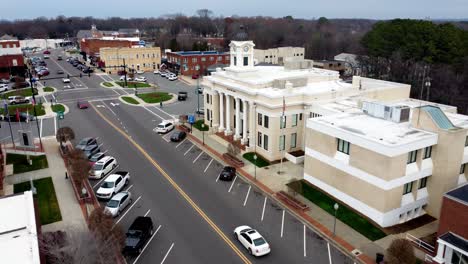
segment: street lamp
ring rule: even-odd
[[[254,161],[254,177],[256,181],[256,174],[257,160],[258,156],[257,158],[256,152],[253,157]]]
[[[336,226],[336,219],[337,211],[339,208],[339,206],[336,202],[334,205],[335,214],[334,212],[334,221],[333,232],[333,236],[335,236]]]
[[[428,78],[427,79],[424,85],[425,85],[427,92],[426,97],[426,101],[429,101],[430,93],[431,80],[432,79]]]
[[[203,145],[205,145],[204,139],[204,135],[205,129],[204,131],[205,127],[205,125],[203,122],[201,125],[202,131]]]

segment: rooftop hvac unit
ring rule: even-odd
[[[398,123],[402,122],[406,122],[409,121],[410,113],[410,108],[407,106],[393,106],[392,109],[391,120]]]

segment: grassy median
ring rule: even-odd
[[[114,87],[114,85],[112,83],[108,82],[103,82],[102,84],[107,87]]]
[[[51,106],[53,112],[65,112],[65,108],[64,105],[60,104],[55,104]]]
[[[137,105],[140,103],[137,100],[131,97],[127,96],[120,97],[123,98],[121,99],[128,103]]]
[[[118,85],[122,87],[133,88],[150,88],[151,86],[150,84],[142,82],[127,82],[127,86],[125,86],[125,82],[123,81],[117,81],[119,82],[114,82]]]
[[[54,88],[47,86],[48,87],[44,87],[43,90],[45,92],[53,92],[56,90]]]
[[[140,94],[140,92],[137,96],[147,103],[158,103],[170,100],[171,98],[172,100],[172,95],[168,93],[164,92],[152,92],[150,93],[144,93]]]
[[[6,99],[10,96],[22,96],[27,97],[32,96],[32,92],[31,88],[22,88],[24,89],[19,89],[7,92],[2,94],[2,98],[5,99]],[[35,87],[34,89],[34,95],[37,95],[38,93],[37,89]]]

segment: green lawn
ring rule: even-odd
[[[373,241],[380,239],[386,236],[386,234],[372,223],[368,220],[341,203],[336,201],[321,191],[315,188],[303,180],[287,184],[290,187],[307,199],[314,203],[321,208],[329,213],[329,214],[334,215],[335,211],[333,207],[335,203],[339,203],[339,208],[337,212],[337,218],[349,226],[369,239]]]
[[[53,112],[65,112],[65,108],[64,105],[60,104],[55,104],[51,106]]]
[[[102,84],[107,87],[113,87],[114,85],[112,83],[108,82],[103,82]]]
[[[9,105],[8,108],[9,112],[12,113],[16,113],[16,109],[18,109],[20,113],[21,112],[29,112],[30,115],[34,115],[33,107],[32,104],[20,104],[18,105]],[[37,116],[41,116],[45,114],[45,110],[42,104],[36,104],[35,107],[37,115]],[[4,107],[0,108],[0,114],[4,114]]]
[[[14,173],[20,173],[37,170],[40,169],[48,168],[48,163],[45,155],[33,156],[31,155],[30,157],[32,161],[32,165],[29,165],[28,161],[27,160],[27,156],[22,154],[11,154],[9,153],[8,152],[6,162],[7,160],[7,164],[14,164]]]
[[[63,220],[62,218],[53,183],[51,177],[33,180],[33,184],[36,189],[37,193],[35,196],[36,200],[37,198],[40,220],[41,224],[44,225]],[[30,183],[29,181],[14,185],[14,193],[20,193],[31,189]]]
[[[244,158],[249,161],[253,164],[260,168],[263,167],[270,165],[270,163],[264,158],[261,155],[257,154],[257,158],[256,163],[253,157],[255,153],[253,152],[248,152],[243,155]]]
[[[152,93],[148,93],[138,94],[137,96],[147,103],[157,103],[167,101],[171,99],[172,97],[172,95],[165,92],[150,92]]]
[[[127,87],[130,88],[147,88],[151,87],[151,85],[147,83],[141,82],[132,82],[128,81],[127,83]],[[126,83],[123,81],[117,81],[116,84],[122,87],[126,87],[123,85]]]
[[[6,99],[7,98],[10,96],[18,95],[26,97],[31,96],[32,96],[32,93],[31,88],[26,88],[22,89],[19,89],[7,92],[2,94],[2,98]],[[34,95],[37,95],[38,93],[37,89],[35,87],[34,89]]]
[[[53,92],[56,90],[54,88],[47,86],[48,87],[44,87],[43,90],[45,92]]]
[[[136,105],[140,103],[135,99],[131,97],[127,96],[123,96],[122,99],[123,100],[128,103],[132,104],[136,104]]]
[[[205,124],[204,128],[202,128],[202,124],[204,123],[204,120],[197,120],[193,125],[193,127],[197,128],[200,131],[207,131],[209,130],[209,126]]]

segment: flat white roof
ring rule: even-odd
[[[449,113],[445,112],[445,113],[448,118],[452,123],[455,126],[464,128],[468,128],[468,116],[455,113]]]
[[[1,48],[0,51],[0,56],[7,55],[22,55],[23,53],[20,47],[14,47],[10,48]]]
[[[34,210],[33,195],[31,191],[27,191],[22,194],[4,197],[0,198],[0,254],[2,263],[40,264],[40,259],[38,241],[36,227],[35,215]]]

